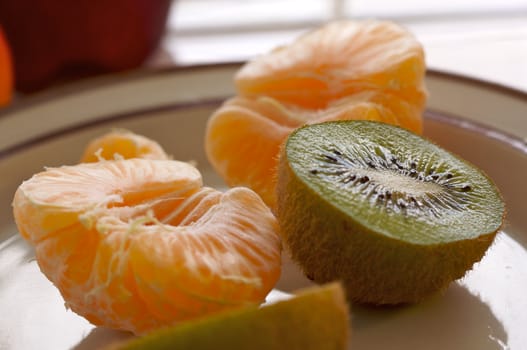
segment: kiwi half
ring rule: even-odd
[[[444,288],[452,281],[459,278],[483,257],[503,222],[504,204],[497,188],[487,176],[475,167],[420,136],[395,126],[371,121],[338,121],[305,126],[292,133],[285,143],[280,157],[277,188],[278,202],[276,211],[285,243],[293,259],[299,263],[308,277],[318,283],[340,280],[344,283],[350,301],[373,304],[393,304],[417,302],[426,296]]]

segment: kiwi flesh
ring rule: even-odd
[[[420,136],[398,127],[378,122],[366,121],[338,121],[306,126],[296,130],[288,138],[282,148],[279,165],[277,191],[278,202],[276,211],[285,244],[292,257],[302,268],[307,277],[321,284],[338,279],[344,283],[350,301],[371,304],[390,304],[413,303],[447,287],[449,283],[463,276],[474,264],[482,258],[502,225],[505,209],[500,193],[490,178],[474,166]]]
[[[316,350],[320,349],[345,350],[349,341],[349,309],[343,288],[339,283],[332,283],[322,286],[311,287],[298,291],[292,298],[261,307],[251,306],[188,322],[156,331],[142,337],[114,344],[105,350],[137,350],[141,349],[156,350],[168,349],[172,350],[183,349],[205,350],[210,349],[240,349],[265,350],[269,349],[300,350]]]

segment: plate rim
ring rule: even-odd
[[[152,68],[146,67],[130,71],[101,75],[79,81],[68,83],[37,92],[14,101],[11,105],[0,110],[0,119],[14,113],[36,107],[40,104],[82,93],[100,87],[111,87],[167,75],[190,72],[203,72],[208,70],[225,69],[235,69],[245,63],[241,61],[235,61],[222,63]],[[139,116],[147,112],[161,112],[171,110],[177,110],[201,106],[206,107],[219,105],[227,96],[199,99],[194,101],[166,103],[156,107],[146,107],[128,111],[106,114],[99,118],[42,134],[0,150],[0,161],[30,147],[62,135],[109,122],[127,119],[135,115]],[[522,152],[527,154],[527,146],[525,140],[506,131],[479,121],[469,120],[453,112],[438,110],[432,107],[427,107],[424,112],[424,118],[440,119],[445,122],[484,133]],[[466,84],[518,99],[527,101],[527,90],[523,91],[516,88],[487,80],[436,69],[428,69],[426,75],[438,79],[447,80],[455,83]]]
[[[241,67],[246,61],[230,61],[232,62],[211,63],[188,65],[174,65],[163,67],[141,67],[136,69],[99,75],[76,81],[68,82],[52,86],[47,89],[24,95],[16,95],[12,102],[0,110],[0,118],[19,110],[31,107],[39,103],[47,102],[52,99],[63,97],[73,94],[85,92],[87,90],[103,86],[108,86],[125,83],[166,74],[174,74],[182,72],[203,71],[211,69],[218,69]],[[516,98],[527,101],[527,91],[516,87],[506,85],[502,83],[479,77],[456,73],[441,69],[433,68],[427,68],[425,77],[432,77],[449,80],[490,90]]]
[[[0,162],[6,158],[17,153],[19,151],[30,149],[36,144],[40,142],[45,142],[56,137],[87,128],[110,121],[130,118],[134,115],[141,117],[142,112],[155,111],[161,112],[167,110],[176,110],[201,106],[211,105],[221,102],[221,98],[216,99],[202,99],[192,102],[185,103],[177,102],[156,107],[147,107],[130,112],[100,114],[103,118],[84,123],[80,123],[71,127],[66,127],[51,133],[47,133],[39,137],[20,144],[21,148],[5,154],[0,150]],[[468,120],[461,116],[450,112],[444,112],[428,108],[425,112],[425,118],[429,118],[433,120],[439,120],[477,132],[486,131],[493,131],[505,137],[501,141],[511,144],[506,140],[521,141],[521,139],[502,130],[476,121]],[[437,71],[431,71],[432,75],[440,78],[453,79],[457,81],[480,84],[480,80],[448,73]],[[84,82],[80,85],[87,85],[79,89],[71,85],[63,87],[71,93],[81,92],[95,87],[89,82]],[[146,76],[150,76],[160,74],[164,74],[167,70],[158,70],[154,71],[148,71],[134,77],[133,79],[142,79]],[[41,97],[45,100],[37,100],[29,106],[33,107],[40,102],[50,101],[54,96],[48,96],[46,91]],[[511,90],[515,93],[519,92],[520,96],[527,100],[527,93],[506,87],[504,92],[508,94]],[[120,84],[124,81],[113,77],[105,77],[110,79],[110,84],[115,83]],[[224,67],[233,67],[235,63],[229,63]],[[527,155],[527,146],[521,150]],[[490,86],[495,86],[502,87],[498,84],[490,83]],[[217,65],[211,66],[207,65],[206,68],[212,67],[216,69]],[[177,71],[190,71],[187,69],[179,69]],[[170,67],[169,72],[174,72],[175,70]],[[21,108],[25,108],[28,105],[24,104]],[[0,111],[0,118],[3,116],[2,111]],[[125,77],[125,82],[127,82],[128,77]],[[194,68],[202,68],[195,66]],[[65,96],[61,94],[58,96]]]

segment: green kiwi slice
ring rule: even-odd
[[[113,344],[105,350],[184,350],[191,349],[195,350],[238,349],[265,350],[271,349],[282,350],[316,350],[320,349],[335,350],[345,350],[348,346],[350,336],[349,327],[349,309],[342,286],[338,283],[331,283],[326,285],[306,288],[298,291],[293,298],[277,302],[260,308],[252,306],[226,312],[154,331],[142,337],[123,342]]]
[[[278,202],[276,211],[285,243],[293,259],[299,263],[308,277],[319,283],[342,279],[351,301],[376,304],[394,304],[415,302],[432,293],[445,288],[450,282],[461,277],[484,255],[502,224],[505,210],[503,201],[498,190],[491,180],[479,169],[420,136],[398,127],[382,123],[369,121],[339,121],[305,126],[292,133],[285,143],[280,157],[277,188]]]

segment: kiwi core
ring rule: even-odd
[[[405,194],[409,197],[420,197],[425,195],[428,193],[438,193],[442,191],[441,185],[431,182],[417,181],[414,179],[396,172],[388,171],[364,171],[365,174],[372,183],[382,184],[385,189],[384,192],[392,193],[398,191],[398,189],[405,188]]]

